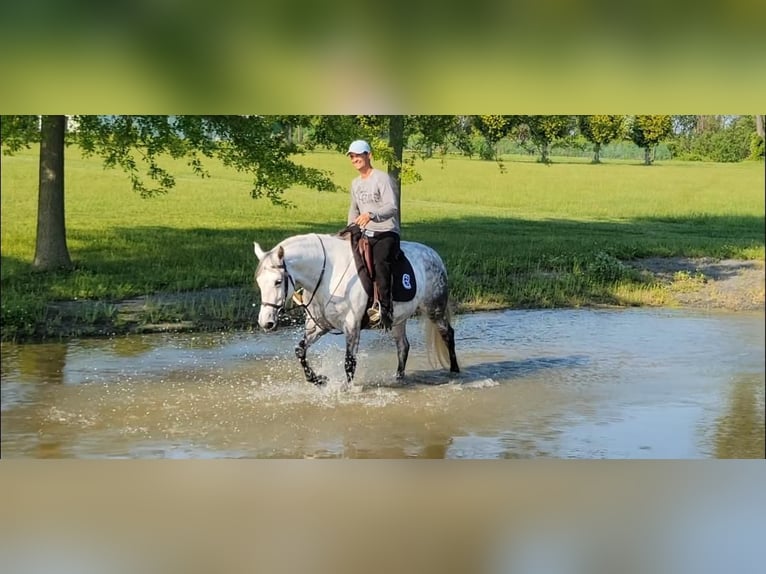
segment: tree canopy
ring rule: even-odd
[[[165,158],[186,158],[192,172],[202,177],[208,176],[203,159],[218,158],[226,165],[253,175],[252,197],[268,197],[273,203],[286,204],[281,192],[293,185],[301,185],[320,190],[335,189],[335,184],[326,172],[296,164],[291,158],[304,150],[287,138],[281,128],[281,122],[290,122],[290,117],[251,115],[247,116],[78,115],[73,116],[3,116],[0,121],[0,134],[5,153],[11,153],[40,141],[40,179],[35,267],[44,270],[71,267],[66,244],[66,231],[64,217],[64,149],[67,144],[77,143],[85,154],[101,157],[106,168],[120,167],[128,176],[133,189],[144,197],[166,192],[175,185],[174,175],[161,165]]]
[[[651,152],[656,145],[672,133],[673,125],[672,119],[670,115],[637,115],[632,118],[630,125],[629,134],[631,139],[636,145],[645,150],[645,164],[649,166],[652,162]]]
[[[581,134],[590,142],[594,144],[594,154],[593,163],[600,163],[600,152],[601,146],[605,145],[614,140],[621,138],[624,134],[624,116],[616,115],[590,115],[588,116],[578,116],[578,123]]]
[[[311,134],[309,138],[309,145],[323,145],[344,153],[349,143],[356,139],[367,139],[371,144],[375,157],[386,164],[388,170],[399,183],[420,179],[414,167],[417,160],[427,158],[446,151],[448,147],[453,147],[464,153],[470,153],[470,122],[467,117],[446,115],[410,115],[388,116],[351,115],[349,116],[315,116],[310,119]],[[409,153],[406,159],[402,153],[406,146]]]
[[[251,196],[264,197],[277,204],[290,205],[283,192],[295,184],[323,191],[337,188],[327,172],[292,161],[298,155],[319,145],[344,153],[349,142],[362,137],[371,142],[377,160],[383,163],[398,185],[420,179],[415,167],[417,160],[445,154],[449,151],[498,160],[499,141],[512,138],[529,152],[536,148],[541,162],[548,163],[551,146],[569,141],[579,124],[581,144],[587,140],[594,144],[594,162],[598,162],[601,145],[626,137],[645,150],[645,164],[652,163],[652,152],[660,141],[670,137],[674,152],[719,161],[738,161],[747,157],[763,157],[763,116],[678,116],[656,115],[619,116],[521,115],[393,115],[267,116],[80,115],[74,116],[0,116],[0,140],[4,153],[12,153],[35,143],[40,143],[40,179],[35,267],[43,270],[71,266],[66,248],[64,216],[64,148],[76,143],[85,154],[101,158],[105,167],[124,170],[134,191],[146,197],[169,191],[175,184],[175,175],[166,167],[168,158],[185,159],[191,171],[201,177],[208,177],[205,160],[216,158],[228,166],[252,176]],[[292,137],[299,130],[301,137]]]
[[[540,153],[539,161],[542,163],[550,163],[549,154],[551,144],[573,132],[575,125],[575,120],[574,116],[566,115],[538,115],[536,116],[525,116],[524,121],[529,131],[529,136],[532,141]]]

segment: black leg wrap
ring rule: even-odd
[[[408,342],[406,339],[402,341],[397,341],[398,366],[397,368],[396,379],[403,379],[404,377],[406,364],[410,347]]]
[[[446,325],[446,329],[442,328],[439,329],[440,334],[448,350],[450,362],[450,371],[454,373],[459,373],[460,371],[455,351],[454,330],[450,325]]]
[[[346,376],[347,376],[347,381],[350,383],[354,376],[356,365],[356,360],[354,356],[348,353],[347,352],[345,359],[345,364],[344,364]]]
[[[309,383],[310,382],[315,385],[315,386],[320,387],[326,384],[328,379],[325,376],[321,375],[314,375],[312,379],[309,379]]]
[[[450,371],[454,373],[460,372],[455,351],[454,332],[453,328],[450,326],[448,329],[448,340],[447,342],[450,360]]]
[[[305,339],[299,342],[295,349],[296,356],[299,360],[304,372],[305,377],[307,381],[318,386],[325,384],[327,380],[326,377],[316,375],[312,368],[308,364],[306,357],[306,344]]]

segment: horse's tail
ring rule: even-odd
[[[425,339],[428,358],[432,367],[437,367],[440,365],[444,368],[450,368],[449,350],[442,336],[440,335],[437,323],[432,320],[427,320],[425,330]],[[444,312],[444,319],[448,325],[451,323],[451,316],[449,306],[446,306]]]

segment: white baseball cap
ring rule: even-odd
[[[371,149],[369,144],[364,140],[356,140],[351,143],[349,147],[346,155],[353,153],[356,154],[371,153]]]

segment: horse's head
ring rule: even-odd
[[[286,303],[293,294],[295,285],[287,270],[284,258],[284,250],[281,245],[275,250],[264,252],[256,242],[254,242],[254,250],[259,262],[255,275],[255,279],[261,294],[261,305],[258,320],[260,327],[266,331],[270,331],[276,328],[279,312],[284,308]]]

